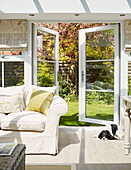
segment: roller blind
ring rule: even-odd
[[[131,51],[131,20],[126,20],[125,23],[125,51],[128,51],[126,52]]]
[[[0,20],[0,50],[4,50],[5,51],[10,50],[14,50],[27,51],[27,41],[28,43],[27,38],[27,20],[19,19],[14,20],[10,19],[8,21],[8,19],[6,20]]]

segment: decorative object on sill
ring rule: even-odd
[[[131,52],[131,20],[125,20],[125,51],[127,52]]]
[[[5,19],[7,20],[2,19],[1,21],[0,19],[0,50],[8,51],[9,49],[9,51],[14,50],[14,51],[16,50],[23,51],[27,51],[27,41],[28,43],[27,36],[27,31],[28,29],[27,24],[27,20],[21,19]]]

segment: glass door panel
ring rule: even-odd
[[[55,31],[35,24],[33,24],[33,52],[32,50],[33,56],[33,71],[32,69],[33,75],[33,83],[34,85],[45,86],[57,86],[57,90],[56,92],[58,95],[58,75],[57,77],[58,71],[59,52],[59,36],[58,32]]]
[[[37,85],[40,86],[45,86],[49,87],[50,86],[54,86],[55,84],[55,36],[44,32],[42,32],[38,30],[37,35]]]
[[[89,61],[86,62],[86,89],[89,90],[104,90],[113,91],[114,89],[114,60],[110,61],[103,61],[103,60],[95,62],[89,60]]]
[[[107,92],[91,91],[87,91],[86,94],[86,117],[88,118],[104,120],[113,121],[114,117],[114,93],[112,92]]]
[[[86,33],[86,60],[97,60],[110,59],[114,59],[114,31],[112,28],[111,30],[107,30],[99,31],[94,32]]]
[[[118,31],[118,25],[112,25],[108,26],[98,27],[80,30],[79,35],[79,42],[80,40],[79,46],[80,50],[79,52],[80,66],[79,64],[80,70],[80,80],[81,80],[79,88],[80,96],[79,104],[80,120],[95,123],[101,124],[105,124],[113,122],[117,122],[118,124],[119,118],[119,64]],[[84,100],[84,104],[82,103]]]

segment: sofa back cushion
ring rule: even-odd
[[[24,112],[11,113],[6,116],[5,117],[1,119],[1,129],[5,130],[9,130],[26,131],[40,131],[40,132],[44,131],[45,128],[46,116],[45,116],[42,114],[37,112],[29,111],[22,111]]]
[[[0,95],[0,113],[10,113],[22,111],[21,104],[22,103],[21,99],[22,101],[21,94],[19,93],[15,95]]]
[[[47,112],[49,108],[50,104],[52,101],[55,94],[51,92],[42,90],[38,90],[37,88],[33,88],[32,94],[28,105],[26,109],[28,111],[35,111],[45,114],[43,115],[47,115]]]
[[[18,86],[4,87],[6,88],[0,87],[0,96],[6,95],[5,96],[6,100],[9,96],[10,100],[11,98],[15,100],[15,99],[19,97],[19,101],[18,99],[19,103],[19,109],[21,112],[24,108],[25,110],[24,97],[24,90],[25,86],[21,85],[23,86]],[[12,103],[13,105],[13,102]]]

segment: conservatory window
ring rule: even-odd
[[[4,20],[0,20],[0,86],[3,87],[18,85],[24,84],[24,51],[28,51],[28,46],[27,44],[28,40],[27,31],[28,29],[27,20],[21,19],[2,19]]]
[[[22,54],[22,52],[18,51],[0,51],[0,87],[5,87],[9,86],[22,85],[24,84],[24,58]],[[17,55],[18,54],[20,55]]]

